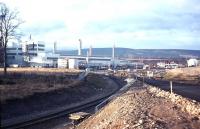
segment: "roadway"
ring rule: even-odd
[[[177,83],[174,82],[173,85],[173,92],[180,95],[184,97],[191,98],[189,99],[195,100],[199,102],[200,102],[200,86],[194,85],[185,84]],[[158,80],[145,78],[144,81],[146,83],[160,88],[166,91],[170,91],[170,82],[168,81],[162,80]],[[142,81],[142,78],[138,78],[138,79]]]

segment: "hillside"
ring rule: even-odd
[[[116,57],[132,57],[137,58],[141,57],[148,58],[181,58],[185,57],[186,58],[191,57],[195,57],[200,58],[200,50],[190,50],[172,49],[138,49],[120,48],[116,48],[115,51]],[[112,48],[93,48],[92,50],[93,56],[111,56],[112,54]],[[77,55],[78,51],[76,50],[67,51],[63,50],[59,50],[58,53],[62,55]],[[88,50],[88,49],[83,49],[82,52],[85,57]]]

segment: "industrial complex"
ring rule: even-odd
[[[78,52],[77,55],[70,55],[64,56],[56,53],[57,49],[57,45],[56,41],[54,44],[53,51],[51,52],[46,52],[45,49],[45,43],[41,41],[36,41],[30,38],[29,40],[21,43],[22,44],[13,43],[11,47],[10,45],[7,49],[8,62],[7,62],[10,67],[51,67],[78,69],[92,68],[101,69],[109,69],[123,67],[132,67],[138,65],[137,67],[139,68],[143,68],[144,64],[142,63],[134,63],[129,61],[116,59],[115,56],[115,45],[113,45],[112,53],[112,57],[94,56],[92,54],[92,46],[88,49],[87,56],[82,55],[82,40],[80,39],[78,40],[79,42]]]
[[[112,50],[112,54],[110,57],[106,56],[94,56],[92,50],[92,46],[90,46],[87,52],[87,55],[83,55],[82,50],[82,46],[83,44],[81,39],[78,40],[79,43],[77,55],[61,55],[57,53],[57,44],[55,41],[53,47],[53,51],[49,52],[48,53],[45,49],[45,42],[41,41],[37,41],[33,40],[30,35],[30,39],[26,41],[21,43],[13,43],[11,47],[10,45],[7,49],[7,54],[8,60],[7,64],[11,67],[46,67],[59,68],[80,69],[92,68],[95,69],[127,69],[131,68],[140,69],[145,69],[149,68],[148,64],[144,64],[143,62],[129,59],[120,59],[115,57],[115,45],[113,45]],[[172,61],[172,62],[167,63],[163,61],[161,61],[156,63],[156,67],[159,68],[170,68],[168,69],[181,67],[181,65],[176,63]],[[195,59],[189,59],[187,62],[187,66],[195,66],[199,65],[199,61]]]

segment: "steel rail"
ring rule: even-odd
[[[79,106],[74,107],[69,109],[64,109],[61,111],[56,112],[54,113],[50,113],[47,115],[31,119],[25,121],[17,122],[8,123],[4,122],[7,124],[5,124],[1,122],[1,129],[17,129],[24,128],[30,126],[47,121],[48,120],[55,119],[53,118],[58,118],[65,115],[71,114],[71,113],[79,111],[83,109],[89,108],[93,106],[98,105],[98,104],[106,99],[117,92],[121,88],[123,84],[121,82],[120,83],[118,79],[113,77],[109,77],[109,79],[111,79],[117,84],[118,88],[112,92],[105,96],[92,101]]]

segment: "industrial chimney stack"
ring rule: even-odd
[[[56,53],[57,49],[57,42],[54,42],[53,51],[54,55]]]
[[[78,55],[81,56],[82,54],[82,42],[80,38],[79,40],[79,44]]]
[[[112,50],[112,58],[114,61],[115,57],[115,45],[114,43]]]
[[[90,46],[89,51],[89,56],[92,56],[92,46]]]

